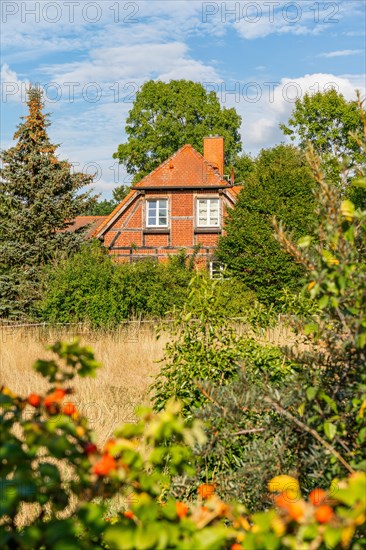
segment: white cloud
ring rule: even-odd
[[[70,88],[71,82],[78,97],[83,96],[87,101],[88,91],[104,90],[110,98],[115,97],[116,90],[124,93],[125,97],[145,81],[152,78],[165,80],[174,79],[191,79],[197,81],[210,81],[219,79],[215,69],[191,57],[187,45],[181,42],[160,43],[148,43],[97,49],[90,51],[88,59],[71,63],[56,64],[42,68],[44,73],[52,82],[56,82],[62,88]]]
[[[241,131],[244,150],[255,154],[262,148],[269,147],[285,139],[279,127],[279,123],[286,123],[294,107],[296,98],[302,98],[305,93],[314,93],[318,91],[325,91],[331,87],[342,93],[347,100],[355,99],[356,95],[355,90],[359,89],[365,95],[365,75],[345,75],[339,76],[323,73],[316,73],[293,79],[285,77],[271,87],[263,83],[258,85],[258,95],[257,99],[241,93],[239,102],[228,96],[227,106],[233,106],[242,117],[243,121]]]
[[[25,91],[29,83],[27,80],[21,80],[15,71],[11,70],[7,63],[1,66],[1,103],[14,102],[24,102],[26,95]]]
[[[329,52],[325,52],[318,55],[318,57],[327,58],[343,57],[348,56],[356,55],[365,53],[364,52],[364,51],[360,49],[347,49],[343,50],[338,50]]]

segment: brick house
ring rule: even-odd
[[[185,145],[153,171],[137,183],[123,200],[113,211],[93,232],[93,236],[100,239],[117,261],[133,261],[149,256],[162,261],[184,249],[189,254],[198,249],[197,259],[199,264],[208,266],[214,257],[219,235],[223,234],[223,221],[228,207],[233,207],[240,188],[224,177],[224,141],[222,137],[215,136],[204,138],[204,155],[199,154],[189,143]]]

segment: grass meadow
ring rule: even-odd
[[[134,413],[136,406],[149,404],[148,388],[159,371],[165,345],[169,338],[169,334],[162,335],[157,341],[153,323],[129,323],[112,332],[90,330],[84,326],[55,327],[45,326],[0,326],[0,384],[8,387],[14,392],[24,396],[32,392],[41,392],[47,388],[47,382],[31,368],[37,358],[49,358],[53,355],[44,348],[58,340],[70,341],[74,337],[80,338],[81,343],[92,347],[96,358],[103,366],[97,370],[96,378],[76,378],[72,383],[76,393],[68,399],[74,401],[80,412],[88,418],[90,426],[96,433],[96,442],[101,446],[112,435],[116,427],[125,422],[133,422],[135,418]],[[263,332],[260,338],[261,342],[284,345],[294,342],[294,334],[285,326],[280,324],[274,328]],[[243,331],[243,327],[238,326],[238,330]]]
[[[162,356],[166,338],[155,339],[153,324],[140,324],[136,323],[114,332],[90,331],[83,327],[53,328],[47,327],[0,327],[0,385],[7,385],[13,392],[25,395],[34,392],[40,392],[47,388],[47,382],[31,368],[37,358],[48,358],[53,355],[44,348],[58,340],[70,341],[74,337],[79,337],[82,344],[92,347],[96,358],[103,366],[97,370],[96,378],[76,378],[72,383],[76,393],[68,400],[74,401],[80,412],[88,418],[90,426],[95,430],[98,444],[102,444],[110,437],[117,426],[125,422],[134,421],[134,410],[136,406],[149,403],[148,388],[154,377],[159,371],[160,366],[157,362]]]

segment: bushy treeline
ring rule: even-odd
[[[106,250],[100,243],[93,241],[84,244],[80,251],[69,257],[58,260],[44,269],[42,297],[36,306],[36,314],[44,320],[52,322],[86,322],[95,327],[112,328],[122,321],[134,317],[161,318],[174,309],[181,309],[187,297],[188,285],[194,271],[194,256],[189,257],[183,252],[179,255],[171,257],[168,262],[162,263],[149,259],[128,263],[117,263],[108,255]],[[244,313],[248,306],[254,302],[254,297],[240,281],[233,282],[222,280],[215,298],[215,306],[229,315],[236,316]],[[212,286],[207,273],[203,275]]]

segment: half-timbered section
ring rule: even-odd
[[[117,261],[134,261],[149,256],[162,260],[185,249],[187,253],[193,253],[196,249],[199,263],[207,265],[213,258],[219,235],[223,233],[225,216],[228,207],[234,206],[238,189],[224,174],[224,142],[222,137],[214,137],[204,138],[204,155],[199,154],[190,144],[185,145],[153,171],[136,184],[127,196],[101,224],[94,232],[94,236],[100,239]]]

